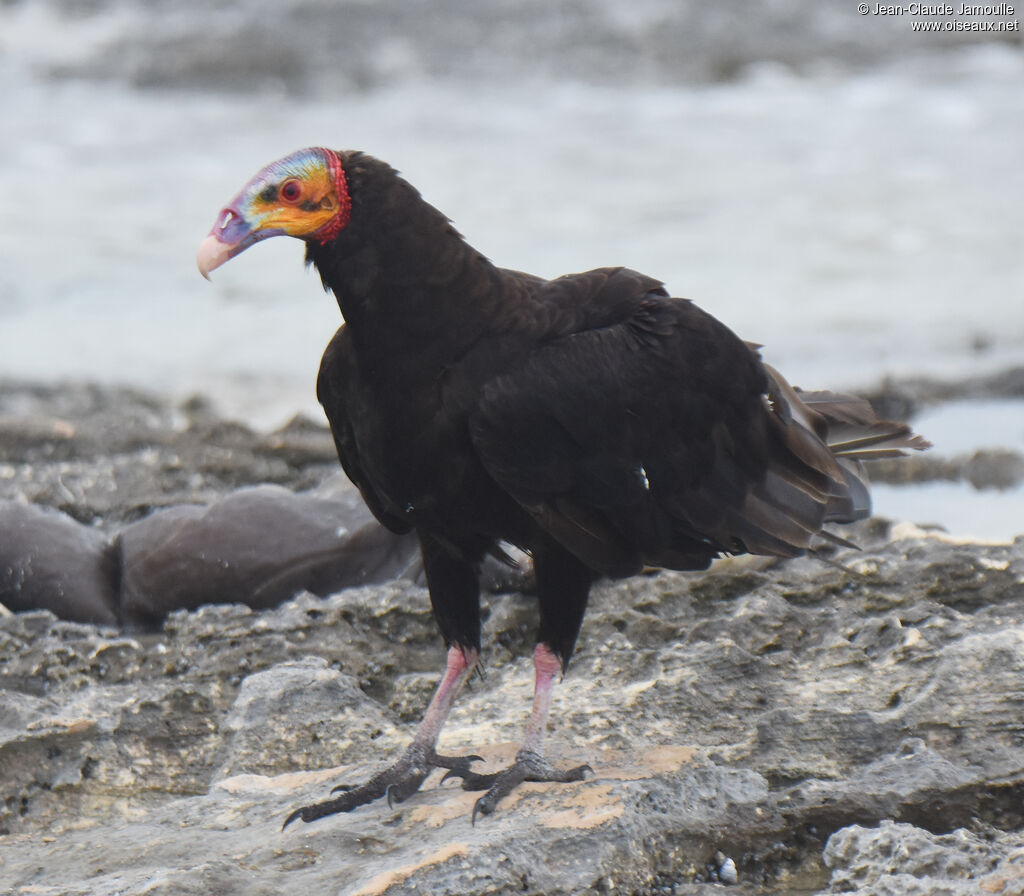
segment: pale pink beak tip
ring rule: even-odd
[[[204,239],[198,250],[196,259],[198,270],[206,280],[210,279],[209,273],[222,265],[232,257],[234,247],[219,240],[211,234]]]

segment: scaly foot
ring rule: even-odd
[[[445,775],[442,782],[452,777],[462,778],[462,789],[471,791],[482,790],[488,791],[475,802],[472,818],[474,824],[478,814],[487,815],[492,813],[500,800],[510,793],[523,781],[565,783],[583,780],[587,772],[594,772],[587,763],[566,770],[556,769],[541,755],[529,749],[522,749],[518,753],[514,764],[499,772],[491,774],[479,774],[469,770],[468,766],[451,768]]]
[[[469,766],[474,761],[481,761],[481,757],[474,755],[460,757],[442,756],[431,750],[413,743],[395,764],[379,773],[363,784],[355,787],[341,785],[332,789],[331,793],[342,792],[338,797],[298,808],[289,815],[282,826],[282,830],[298,818],[307,823],[332,814],[351,811],[385,795],[390,806],[397,802],[402,802],[418,790],[433,768],[447,768],[449,774],[472,775]]]

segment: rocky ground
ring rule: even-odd
[[[593,766],[587,781],[566,785],[526,784],[490,817],[469,821],[475,796],[435,777],[412,799],[279,830],[290,808],[325,796],[332,785],[364,779],[403,748],[444,661],[424,590],[408,581],[347,590],[322,600],[306,594],[270,611],[226,604],[173,613],[159,631],[139,634],[58,620],[46,611],[0,615],[0,891],[18,894],[467,893],[1023,894],[1024,876],[1024,537],[1005,545],[965,544],[907,525],[872,519],[849,532],[864,549],[782,564],[747,558],[728,560],[704,574],[663,573],[596,587],[577,655],[555,699],[549,742],[554,760]],[[213,499],[244,485],[270,481],[296,489],[316,486],[335,473],[329,436],[316,423],[299,421],[270,436],[224,422],[199,400],[179,407],[128,391],[7,384],[0,392],[0,497],[34,500],[107,532],[166,505]],[[510,759],[529,711],[534,607],[528,592],[488,594],[485,630],[486,674],[463,695],[441,742],[446,752],[476,751],[492,766]]]

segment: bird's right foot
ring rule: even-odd
[[[525,747],[519,751],[513,764],[502,771],[491,774],[481,774],[467,770],[462,767],[449,769],[441,783],[453,777],[462,778],[462,789],[472,791],[486,790],[485,794],[475,802],[471,820],[474,825],[478,815],[491,815],[499,802],[525,781],[536,782],[566,783],[584,780],[587,772],[593,773],[592,766],[585,764],[566,769],[556,769],[541,754]]]
[[[396,802],[402,802],[417,791],[425,779],[434,768],[444,768],[462,775],[470,775],[470,763],[483,760],[480,756],[444,756],[413,743],[395,764],[380,772],[362,785],[354,786],[340,785],[332,789],[332,793],[341,792],[340,796],[298,808],[285,819],[282,831],[298,818],[307,823],[332,814],[351,811],[383,796],[387,797],[389,806]]]

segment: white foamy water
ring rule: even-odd
[[[394,164],[479,248],[501,265],[549,275],[620,263],[654,274],[764,348],[764,356],[800,386],[846,388],[873,385],[887,375],[926,374],[955,379],[1024,362],[1024,63],[1018,49],[978,47],[852,74],[822,72],[799,77],[765,66],[730,84],[622,87],[565,83],[467,83],[409,78],[377,91],[301,98],[284,93],[146,92],[115,83],[46,79],[17,57],[0,64],[4,127],[0,129],[0,376],[49,381],[69,377],[133,384],[175,395],[202,391],[227,412],[258,426],[273,426],[301,410],[319,414],[312,389],[321,351],[340,322],[333,300],[303,266],[300,243],[278,238],[251,249],[204,282],[195,270],[193,254],[219,209],[261,165],[306,144],[363,149]],[[19,38],[55,24],[21,16]]]

